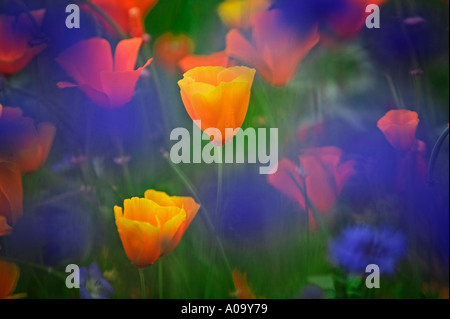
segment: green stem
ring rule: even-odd
[[[162,87],[160,77],[153,61],[149,66],[151,76],[150,80],[152,80],[155,87],[156,92],[156,96],[160,110],[161,114],[163,120],[164,132],[166,132],[166,136],[169,136],[170,120],[167,113],[167,108],[164,106],[167,104],[164,97],[161,87]],[[149,43],[148,43],[142,47],[144,58],[141,62],[144,63],[148,57],[153,56],[151,48]]]
[[[141,289],[142,299],[146,299],[146,292],[145,281],[144,270],[143,268],[139,268],[138,270],[140,279],[140,283]]]
[[[217,146],[216,149],[218,169],[217,172],[217,186],[216,207],[214,217],[213,225],[215,230],[217,231],[217,225],[220,212],[221,205],[222,187],[223,171],[222,158],[222,146]],[[217,249],[217,242],[214,243],[211,249],[211,256],[210,258],[211,264],[209,268],[206,287],[205,294],[205,299],[208,299],[210,295],[213,269],[214,268],[212,264],[215,258]]]
[[[439,154],[443,144],[445,140],[449,134],[449,128],[447,125],[447,127],[440,136],[437,141],[432,151],[432,153],[430,159],[428,170],[428,180],[431,185],[433,182],[433,177],[434,169],[436,164],[437,158]]]
[[[158,262],[158,285],[159,299],[163,299],[163,268],[162,261],[161,258]]]
[[[192,299],[191,295],[192,297],[191,285],[190,285],[188,277],[186,273],[186,268],[181,263],[177,255],[178,254],[171,254],[170,257],[174,262],[176,264],[177,270],[181,275],[183,279],[185,285],[184,290],[185,297],[188,299]]]
[[[216,204],[215,217],[214,224],[215,228],[217,225],[217,221],[219,214],[221,205],[222,185],[223,174],[222,153],[222,146],[217,146],[218,164],[217,186],[217,191]]]
[[[212,233],[217,242],[218,247],[224,261],[229,274],[232,275],[232,269],[228,259],[226,255],[225,250],[222,243],[220,239],[215,232],[215,228],[210,218],[208,211],[207,211],[202,204],[200,207],[200,212],[208,227],[210,232]],[[167,152],[163,151],[163,156],[167,161],[170,166],[186,187],[190,192],[194,198],[197,203],[201,203],[200,198],[198,195],[198,192],[193,184],[183,171],[179,169],[177,165],[174,164],[170,159]]]
[[[386,78],[390,89],[395,101],[397,109],[398,108],[404,108],[404,106],[401,98],[395,86],[391,76],[388,74],[386,73],[384,74]]]
[[[123,142],[119,135],[117,131],[114,131],[116,141],[119,154],[119,157],[123,159],[124,161],[122,164],[123,172],[129,194],[135,194],[134,186],[132,180],[128,163],[125,159],[125,155],[126,156],[124,151]]]
[[[300,185],[294,175],[290,172],[288,172],[291,178],[294,182],[299,190],[300,190],[305,200],[305,206],[309,206],[313,214],[313,216],[319,226],[320,230],[324,232],[327,237],[329,237],[329,232],[322,218],[311,201],[310,200],[306,193],[304,188]]]
[[[269,96],[266,91],[263,82],[260,80],[258,84],[255,88],[256,93],[254,95],[257,100],[258,103],[262,109],[268,119],[270,127],[276,127],[275,120],[271,110],[270,109],[268,105],[269,101]]]
[[[310,215],[309,217],[311,208],[308,200],[305,200],[305,206],[307,222],[306,237],[306,247],[310,248]],[[302,181],[304,185],[304,191],[303,195],[305,199],[308,198],[307,191],[306,178],[304,177],[303,176]],[[309,261],[305,260],[305,271],[308,276],[309,273]]]
[[[149,67],[150,67],[150,73],[154,83],[161,113],[162,119],[163,119],[164,131],[166,132],[166,136],[169,136],[170,122],[167,112],[167,108],[164,106],[166,105],[165,101],[164,96],[162,93],[161,84],[159,76],[156,68],[153,62],[152,62]]]
[[[1,259],[5,260],[19,264],[21,264],[44,272],[54,276],[64,281],[66,280],[67,276],[67,275],[58,271],[54,270],[49,267],[31,262],[9,257],[6,257]]]

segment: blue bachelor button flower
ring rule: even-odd
[[[112,285],[107,281],[103,278],[103,274],[97,264],[94,262],[88,268],[84,267],[80,269],[80,299],[107,299],[111,297],[114,293],[114,289]]]
[[[365,273],[366,266],[370,264],[375,264],[379,266],[381,274],[389,275],[393,273],[397,262],[406,255],[406,238],[403,234],[388,227],[384,227],[379,229],[371,226],[354,226],[344,230],[341,236],[334,240],[329,245],[330,258],[333,263],[347,271],[361,274]]]

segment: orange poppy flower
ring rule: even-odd
[[[258,72],[266,81],[275,86],[283,86],[292,80],[301,62],[309,52],[319,41],[319,35],[316,28],[300,38],[294,32],[283,26],[281,13],[278,9],[255,14],[252,19],[252,42],[249,42],[236,28],[228,32],[226,39],[226,51],[229,56],[238,59],[244,63],[256,68]]]
[[[49,153],[55,136],[56,128],[51,124],[46,122],[40,123],[36,129],[33,120],[28,117],[24,117],[21,109],[10,107],[2,107],[0,104],[0,160],[10,161],[16,163],[19,169],[23,173],[32,173],[39,169],[45,162]]]
[[[377,123],[378,128],[382,131],[389,143],[396,149],[400,151],[407,151],[412,149],[416,142],[415,134],[419,123],[419,118],[417,112],[406,110],[391,110],[384,115]]]
[[[209,128],[217,128],[221,133],[221,138],[210,136],[218,145],[227,141],[234,137],[226,128],[231,128],[234,130],[241,127],[245,119],[249,103],[252,83],[256,70],[245,67],[232,67],[228,68],[218,67],[197,67],[185,73],[183,79],[178,82],[181,92],[181,96],[186,109],[192,120],[196,121],[201,120],[201,128],[203,131]]]
[[[194,49],[194,44],[190,37],[184,34],[176,35],[169,33],[165,33],[156,39],[154,46],[154,54],[156,62],[160,64],[168,71],[172,73],[175,72],[179,61],[186,56],[191,54]]]
[[[237,298],[238,299],[259,299],[261,298],[257,298],[255,294],[249,286],[247,280],[247,275],[246,273],[244,274],[240,272],[236,269],[234,269],[232,273],[233,280],[236,291],[231,294],[231,296],[233,296]]]
[[[184,233],[194,218],[200,207],[192,198],[186,197],[168,196],[166,193],[152,190],[145,191],[145,198],[139,198],[135,197],[124,201],[124,208],[116,206],[114,208],[116,222],[118,230],[125,252],[134,265],[139,268],[149,266],[155,263],[158,258],[170,252],[175,249]]]
[[[115,50],[114,57],[109,43],[106,39],[98,38],[91,38],[80,42],[69,48],[59,55],[56,60],[67,73],[75,80],[76,84],[68,82],[59,82],[57,86],[61,88],[74,87],[78,87],[97,105],[110,109],[121,107],[131,101],[134,94],[136,84],[143,69],[151,63],[152,59],[149,59],[144,66],[134,70],[140,46],[142,42],[142,38],[133,38],[120,41]]]
[[[117,25],[121,28],[123,32],[132,36],[133,37],[142,37],[144,33],[143,19],[147,15],[157,2],[159,0],[91,0],[96,5],[112,18]],[[108,23],[104,19],[100,17],[100,20],[110,32],[114,33],[114,31]]]
[[[45,12],[45,9],[31,11],[30,13],[34,20],[33,22],[26,13],[22,13],[17,17],[4,15],[0,14],[0,37],[1,41],[0,46],[0,74],[11,75],[21,70],[29,63],[32,58],[45,49],[46,44],[41,44],[33,46],[29,44],[38,30],[35,28],[41,26]]]
[[[180,68],[184,73],[196,67],[205,66],[215,66],[228,67],[232,66],[227,55],[225,51],[221,51],[208,55],[190,55],[186,56],[180,60],[178,64]]]
[[[218,14],[222,21],[227,27],[232,28],[241,28],[246,29],[250,27],[251,23],[251,17],[255,14],[259,12],[267,10],[271,5],[271,0],[224,0],[218,7]]]
[[[21,294],[11,295],[15,289],[20,275],[20,271],[18,266],[14,263],[3,261],[0,260],[0,299],[13,299],[25,297],[26,294]]]
[[[23,192],[21,174],[17,166],[13,163],[0,161],[0,216],[1,220],[0,221],[2,232],[6,234],[10,229],[4,224],[5,219],[10,226],[13,226],[23,214]]]
[[[306,205],[303,193],[306,184],[306,188],[307,196],[317,212],[324,214],[330,211],[341,193],[343,188],[350,177],[356,173],[355,169],[356,161],[351,161],[341,162],[343,151],[336,147],[323,147],[305,150],[299,157],[300,168],[292,162],[286,159],[282,159],[279,163],[277,172],[268,176],[269,183],[288,196],[298,202],[302,209],[306,210]],[[312,228],[316,228],[316,222],[313,217],[311,209],[309,209],[309,221]],[[298,188],[297,184],[303,187],[303,191]],[[296,184],[292,178],[296,178]]]

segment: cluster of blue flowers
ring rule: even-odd
[[[375,264],[379,266],[381,274],[389,275],[394,273],[397,262],[406,255],[406,237],[403,233],[396,231],[389,227],[385,227],[378,229],[372,226],[361,225],[347,228],[343,232],[339,237],[331,242],[329,246],[330,259],[336,265],[347,271],[354,273],[364,273],[367,265],[371,264]]]

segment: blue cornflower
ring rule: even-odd
[[[114,288],[109,282],[105,280],[101,271],[97,264],[94,262],[88,268],[84,267],[80,269],[80,299],[107,299],[111,297],[114,293]]]
[[[388,227],[378,229],[371,226],[353,226],[344,230],[341,236],[334,240],[329,245],[330,258],[333,263],[347,271],[354,273],[364,273],[367,265],[372,264],[378,265],[380,269],[380,273],[388,275],[394,272],[396,264],[406,253],[406,237],[400,232]]]

